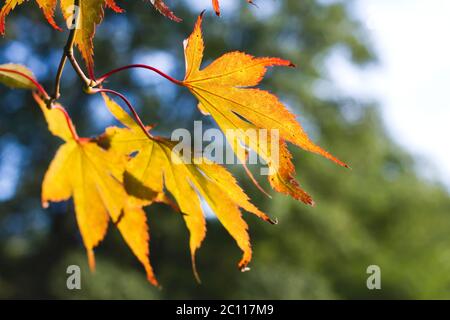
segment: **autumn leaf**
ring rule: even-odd
[[[94,43],[93,43],[97,25],[101,23],[104,17],[104,8],[107,7],[118,13],[123,12],[123,9],[118,6],[114,0],[83,0],[79,2],[79,8],[75,11],[74,0],[60,0],[60,6],[65,19],[69,20],[77,17],[76,22],[76,28],[75,43],[80,51],[82,56],[86,63],[91,76],[93,76],[93,71],[94,61],[93,57],[94,53]],[[54,14],[58,0],[36,0],[37,4],[39,5],[48,21],[55,29],[62,30],[57,25],[54,19]],[[5,17],[18,5],[24,4],[25,0],[7,0],[0,12],[0,33],[5,34]],[[165,16],[177,22],[182,21],[168,7],[163,0],[150,0],[154,7]]]
[[[220,16],[221,14],[219,0],[212,0],[213,8],[217,15]],[[253,1],[251,0],[246,0],[248,3],[253,4]]]
[[[176,21],[176,22],[180,22],[183,20],[179,18],[169,9],[169,8],[165,3],[163,0],[150,0],[154,7],[162,14],[170,19]]]
[[[60,30],[56,23],[54,19],[54,14],[57,0],[36,0],[36,2],[39,6],[43,12],[48,22],[56,29]],[[16,6],[23,4],[26,0],[6,0],[6,1],[0,12],[0,33],[3,34],[5,33],[5,19],[8,14],[13,10],[14,10]]]
[[[0,82],[7,86],[11,88],[25,89],[29,89],[31,90],[36,89],[36,82],[35,78],[33,74],[29,69],[24,66],[16,64],[2,64],[0,67]]]
[[[144,267],[147,273],[147,278],[152,284],[157,285],[149,259],[149,252],[148,245],[149,237],[146,217],[142,207],[151,202],[135,199],[127,194],[122,183],[122,179],[126,163],[125,158],[111,150],[106,150],[100,147],[93,139],[79,138],[71,121],[62,106],[55,104],[52,109],[48,109],[46,103],[36,95],[34,95],[47,121],[50,131],[65,142],[58,150],[44,178],[42,189],[42,206],[47,207],[49,202],[58,202],[67,200],[73,196],[77,221],[84,244],[86,248],[90,267],[95,270],[94,250],[105,237],[110,219],[116,224],[127,244]]]
[[[93,58],[94,52],[94,45],[93,41],[96,30],[96,26],[102,22],[104,15],[104,8],[106,4],[106,0],[82,0],[79,5],[76,23],[75,43],[78,48],[90,71],[92,73],[94,62]],[[65,19],[70,19],[74,17],[74,0],[61,0],[61,9]],[[110,0],[109,5],[113,4]]]
[[[244,270],[252,258],[252,253],[249,236],[247,231],[248,227],[241,214],[240,208],[254,214],[264,220],[273,223],[269,217],[251,204],[247,196],[238,185],[233,176],[224,168],[205,159],[199,159],[185,158],[175,150],[176,143],[159,137],[154,137],[143,131],[120,106],[104,94],[105,103],[113,115],[128,128],[110,127],[106,131],[111,149],[126,154],[138,153],[127,163],[124,183],[130,189],[136,189],[136,180],[140,183],[142,188],[146,188],[157,193],[162,193],[166,190],[174,197],[183,215],[186,225],[190,232],[190,248],[194,272],[197,276],[195,265],[195,254],[205,237],[206,231],[205,219],[201,204],[201,199],[205,200],[211,209],[225,228],[236,241],[243,254],[239,267]]]
[[[345,164],[312,142],[296,119],[279,100],[276,96],[266,91],[255,88],[263,78],[269,66],[294,66],[291,62],[277,58],[257,58],[241,52],[233,52],[225,54],[201,70],[201,64],[203,59],[204,43],[201,29],[202,21],[202,14],[198,19],[193,32],[184,43],[186,66],[186,75],[183,83],[199,101],[199,108],[204,114],[211,115],[228,138],[235,152],[244,164],[246,159],[239,150],[241,144],[257,152],[268,164],[272,172],[269,176],[269,180],[273,188],[278,191],[289,195],[308,204],[313,204],[311,197],[299,187],[298,183],[295,179],[295,169],[291,161],[291,156],[284,141],[290,142],[308,151],[319,154],[345,167]],[[272,141],[269,136],[264,142],[247,133],[247,130],[276,130],[279,134],[279,141]],[[279,142],[279,153],[273,154],[265,149],[266,145]],[[229,131],[234,133],[230,137]]]

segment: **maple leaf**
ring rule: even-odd
[[[115,1],[116,0],[106,0],[106,6],[110,8],[114,11],[118,13],[121,13],[125,11],[117,5]]]
[[[154,7],[162,14],[170,19],[175,21],[177,22],[181,22],[182,20],[175,15],[164,2],[163,0],[150,0]]]
[[[80,1],[78,11],[74,11],[74,0],[61,0],[60,5],[63,15],[66,20],[74,18],[77,12],[77,20],[75,40],[76,45],[80,51],[84,60],[85,60],[89,70],[92,71],[94,63],[93,58],[93,39],[95,35],[96,26],[102,22],[104,15],[104,8],[108,7],[119,13],[124,11],[112,0],[84,0]],[[55,29],[62,30],[57,25],[53,17],[58,0],[36,0],[48,21]],[[7,0],[0,13],[0,33],[5,34],[5,17],[18,5],[24,4],[25,0]]]
[[[94,57],[94,45],[93,41],[95,34],[97,25],[101,23],[104,17],[104,8],[107,7],[118,13],[122,13],[123,9],[118,6],[115,0],[82,0],[79,4],[79,8],[74,11],[74,0],[60,0],[60,5],[63,15],[66,20],[76,18],[76,26],[75,43],[87,65],[90,75],[93,76]],[[55,29],[62,30],[57,25],[54,19],[54,13],[58,0],[36,0],[48,21]],[[7,0],[0,12],[0,33],[5,34],[5,18],[17,5],[21,5],[26,0]],[[150,0],[154,7],[165,16],[177,22],[182,21],[168,7],[162,0]]]
[[[252,257],[252,252],[246,223],[242,218],[240,208],[252,213],[266,221],[274,223],[268,216],[258,209],[249,201],[248,197],[238,185],[233,176],[224,168],[205,159],[186,159],[174,150],[176,143],[159,137],[150,136],[148,132],[144,132],[118,104],[104,94],[104,99],[108,108],[117,119],[128,128],[109,127],[106,132],[111,149],[126,154],[138,153],[129,161],[126,168],[124,183],[128,190],[136,188],[136,180],[140,183],[141,187],[161,194],[166,190],[173,196],[178,204],[190,234],[190,248],[194,273],[198,277],[195,266],[195,253],[205,238],[206,230],[205,220],[201,205],[201,199],[203,198],[225,228],[236,241],[243,254],[239,267],[244,271]]]
[[[110,218],[116,224],[127,244],[146,270],[148,279],[152,284],[157,285],[149,259],[149,251],[148,246],[149,238],[147,222],[142,206],[151,202],[131,198],[126,192],[122,183],[122,178],[126,162],[124,158],[112,150],[106,150],[100,147],[93,139],[79,138],[73,125],[62,106],[55,104],[52,109],[48,109],[46,103],[36,95],[34,95],[47,121],[50,132],[66,142],[58,150],[44,178],[42,189],[42,206],[47,207],[49,202],[58,202],[67,200],[73,196],[77,221],[87,253],[91,269],[95,269],[94,249],[105,238]]]
[[[278,191],[289,195],[308,204],[313,204],[311,197],[299,187],[298,183],[295,179],[295,169],[291,161],[291,156],[284,141],[290,142],[308,151],[319,154],[345,167],[345,164],[312,142],[296,119],[279,100],[276,96],[266,91],[255,88],[263,78],[269,66],[294,66],[291,62],[282,59],[265,57],[259,58],[240,52],[233,52],[225,54],[200,71],[203,58],[204,44],[201,28],[203,15],[200,15],[197,21],[192,34],[184,42],[186,66],[186,75],[182,83],[199,101],[198,107],[204,114],[211,115],[228,138],[235,152],[244,164],[246,159],[239,150],[241,145],[246,146],[255,151],[266,160],[272,172],[269,176],[269,180],[273,188]],[[247,133],[248,129],[258,129],[277,130],[279,134],[279,141],[271,141],[270,137],[263,141],[254,136]],[[273,142],[279,142],[280,154],[273,154],[264,147]],[[230,129],[233,134],[229,135]]]
[[[54,19],[54,14],[57,0],[35,0],[43,12],[48,22],[56,29],[61,30],[57,25]],[[17,5],[21,5],[26,0],[6,0],[6,1],[0,12],[0,33],[3,34],[5,33],[5,19],[8,14],[13,10],[14,10]]]
[[[93,41],[96,30],[96,26],[102,22],[104,15],[104,8],[107,3],[107,0],[81,0],[79,6],[77,16],[75,38],[75,43],[80,51],[83,58],[84,59],[91,74],[93,73],[94,60],[93,59],[94,52],[93,50],[94,46]],[[73,0],[61,0],[61,9],[66,20],[74,17],[74,12],[73,8],[74,2]],[[111,6],[116,7],[114,2],[110,1],[108,3]]]
[[[222,15],[221,14],[219,0],[212,0],[213,8],[217,15],[218,16]],[[248,3],[253,4],[254,4],[253,0],[246,0]]]

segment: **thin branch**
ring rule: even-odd
[[[56,76],[55,81],[55,85],[53,94],[50,99],[50,103],[60,98],[60,86],[62,74],[67,61],[68,59],[75,71],[86,87],[91,87],[95,82],[85,75],[85,74],[79,65],[75,57],[73,52],[73,48],[75,43],[75,37],[79,16],[74,16],[77,20],[70,30],[69,34],[60,62]],[[80,0],[74,0],[74,6],[78,8],[80,4]]]
[[[153,139],[152,137],[147,130],[141,119],[129,100],[122,94],[116,91],[108,89],[100,88],[98,89],[92,89],[92,93],[109,93],[114,95],[120,98],[127,106],[130,111],[133,115],[135,121],[149,139]]]
[[[103,82],[112,75],[128,69],[139,68],[146,69],[154,72],[160,75],[173,83],[177,85],[182,85],[182,82],[166,74],[158,69],[151,66],[140,64],[134,64],[126,66],[116,69],[115,69],[105,74],[98,79],[97,80],[97,84],[99,84]]]

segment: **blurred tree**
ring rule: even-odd
[[[244,50],[258,56],[280,56],[298,63],[298,70],[275,69],[265,83],[289,105],[316,141],[352,165],[352,170],[346,171],[318,157],[299,151],[294,152],[300,180],[318,204],[312,209],[279,194],[268,200],[234,167],[236,173],[256,204],[281,222],[276,226],[267,225],[248,215],[255,254],[251,271],[243,274],[234,267],[240,254],[234,242],[214,220],[209,220],[208,236],[198,256],[198,266],[204,284],[196,284],[191,271],[188,249],[188,234],[179,215],[161,204],[148,208],[151,236],[151,258],[164,290],[158,290],[146,283],[144,273],[114,230],[98,249],[98,272],[89,274],[74,217],[72,204],[53,205],[49,210],[41,210],[39,200],[41,179],[59,143],[48,134],[42,117],[27,93],[0,88],[0,298],[133,298],[137,299],[180,298],[261,298],[284,299],[323,298],[450,298],[450,196],[438,183],[420,178],[413,158],[392,141],[382,124],[376,104],[366,104],[340,94],[328,76],[327,60],[337,50],[345,54],[349,62],[361,67],[375,61],[365,29],[351,14],[351,1],[282,0],[259,2],[259,9],[237,0],[238,10],[223,12],[225,18],[218,19],[210,14],[206,22],[207,57],[212,59],[227,51]],[[99,74],[118,66],[135,62],[151,63],[181,79],[184,69],[181,42],[188,35],[197,14],[187,0],[174,3],[174,8],[185,22],[176,24],[165,19],[140,2],[123,2],[128,15],[118,15],[108,12],[96,39],[96,69]],[[212,121],[198,114],[194,98],[148,73],[132,72],[111,78],[109,85],[126,92],[147,122],[156,123],[158,132],[167,135],[176,127],[192,127],[193,120],[205,120],[213,127]],[[9,18],[9,33],[0,43],[0,61],[26,63],[46,86],[50,87],[66,35],[52,30],[42,21],[39,11],[24,5]],[[101,132],[105,126],[114,122],[98,99],[83,95],[77,79],[70,70],[64,74],[62,101],[68,108],[81,132],[87,135]],[[65,288],[66,269],[69,264],[80,264],[83,274],[81,291],[70,291]],[[366,286],[366,268],[374,263],[382,269],[382,291],[369,291]]]

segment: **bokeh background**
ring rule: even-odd
[[[296,70],[279,68],[271,71],[262,86],[277,94],[296,115],[315,141],[350,164],[352,170],[344,170],[321,158],[293,148],[299,179],[316,200],[316,207],[311,208],[282,195],[268,199],[253,186],[238,166],[231,168],[255,203],[280,221],[277,226],[269,226],[246,213],[254,246],[254,257],[250,272],[242,273],[236,268],[240,253],[234,242],[214,219],[209,218],[207,238],[198,255],[198,267],[203,283],[197,284],[192,274],[188,249],[188,233],[180,216],[164,205],[154,205],[147,209],[151,233],[151,259],[163,289],[155,289],[146,282],[144,272],[113,227],[97,251],[97,273],[91,274],[88,269],[71,202],[53,205],[47,211],[40,207],[40,185],[44,174],[60,142],[49,134],[41,114],[28,93],[0,87],[0,298],[115,299],[170,299],[211,298],[255,299],[450,298],[450,211],[449,110],[448,84],[450,72],[448,37],[450,7],[446,0],[361,0],[347,1],[303,0],[258,0],[258,8],[240,0],[223,0],[223,17],[219,19],[212,14],[209,0],[166,0],[185,22],[177,24],[161,17],[144,1],[118,1],[128,12],[121,15],[108,11],[96,38],[96,74],[130,63],[148,63],[182,79],[184,71],[182,40],[191,32],[196,16],[203,9],[208,9],[205,21],[206,56],[212,59],[227,51],[240,50],[259,56],[280,56],[294,61],[298,66]],[[197,112],[195,101],[187,92],[148,72],[134,71],[111,77],[108,87],[122,91],[129,97],[147,122],[157,124],[157,133],[168,135],[176,128],[192,128],[194,120],[204,120],[207,126],[214,127],[214,123]],[[0,40],[0,63],[12,62],[27,64],[46,87],[50,88],[67,34],[53,30],[45,23],[36,5],[31,2],[16,9],[7,21],[7,35]],[[84,95],[75,74],[68,68],[64,74],[61,100],[73,117],[80,132],[86,136],[98,134],[107,126],[115,123],[98,97]],[[82,268],[82,291],[69,291],[66,287],[66,267],[76,263]],[[382,290],[368,291],[366,268],[374,263],[382,269]]]

